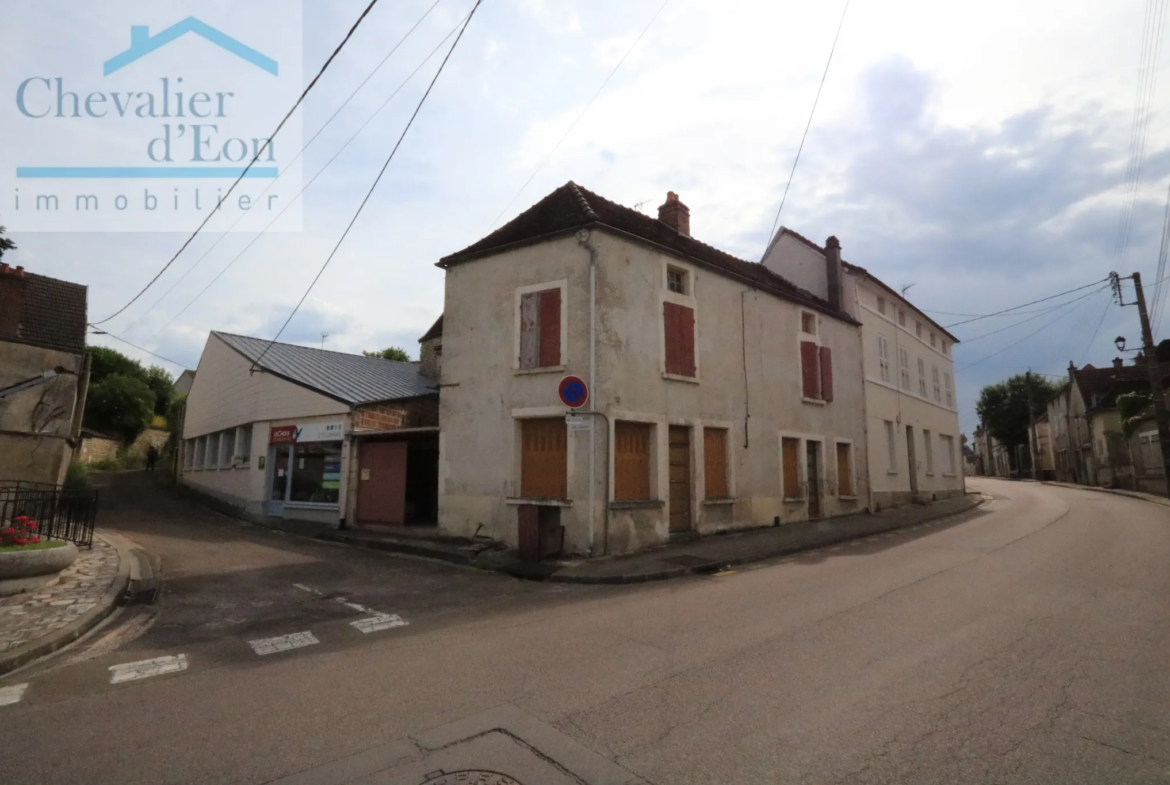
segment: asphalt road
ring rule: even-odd
[[[946,522],[718,575],[629,588],[591,588],[528,583],[457,567],[309,542],[251,529],[152,494],[116,498],[119,529],[161,557],[167,591],[152,610],[129,613],[59,661],[0,680],[0,687],[28,683],[23,700],[0,708],[0,780],[7,783],[262,783],[290,777],[286,784],[379,783],[709,783],[1170,783],[1170,508],[1087,490],[982,480],[970,483],[995,498],[979,510]],[[111,666],[181,655],[185,669],[111,685]],[[308,631],[318,643],[271,654],[256,654],[254,640]],[[352,622],[392,615],[408,623],[364,633]],[[455,770],[498,772],[457,778]]]

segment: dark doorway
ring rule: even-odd
[[[819,519],[822,515],[820,492],[819,462],[820,454],[820,442],[809,440],[806,443],[806,464],[808,487],[808,515],[810,520]]]

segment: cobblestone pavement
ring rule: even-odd
[[[0,653],[22,646],[61,629],[98,605],[116,577],[118,566],[118,556],[115,547],[95,536],[93,550],[79,549],[79,557],[70,568],[62,572],[58,583],[35,592],[19,594],[0,598]]]

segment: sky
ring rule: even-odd
[[[569,179],[622,204],[653,210],[674,189],[690,208],[692,236],[753,262],[763,253],[845,3],[666,0],[485,0],[366,208],[281,340],[345,351],[401,346],[417,357],[417,341],[443,309],[443,276],[433,263],[485,235]],[[944,325],[1021,304],[1135,270],[1154,283],[1170,169],[1170,141],[1160,109],[1153,113],[1125,251],[1116,242],[1126,211],[1131,135],[1147,4],[1139,2],[852,0],[780,223],[818,241],[836,234],[846,260],[867,268]],[[275,335],[341,236],[439,64],[433,56],[388,104],[386,99],[470,10],[474,0],[441,0],[382,67],[377,64],[435,0],[382,0],[312,92],[297,118],[307,142],[366,77],[370,79],[303,153],[304,180],[322,172],[304,194],[301,231],[222,233],[228,222],[212,221],[151,290],[103,329],[193,369],[211,329],[269,338]],[[1058,380],[1071,362],[1109,364],[1115,336],[1139,343],[1136,309],[1109,305],[1108,293],[1087,289],[1021,313],[953,327],[962,430],[970,435],[981,387],[1030,368]],[[89,286],[90,319],[105,319],[141,289],[187,238],[178,232],[23,232],[0,199],[0,219],[20,247],[4,261]],[[314,74],[366,4],[366,0],[333,0],[303,6],[303,80]],[[162,361],[105,335],[90,338],[152,364]],[[655,13],[656,19],[591,106],[592,97]],[[1167,95],[1160,51],[1152,107]],[[29,64],[12,51],[0,58],[0,74]],[[15,0],[14,19],[37,13],[32,0]],[[1035,310],[1088,294],[1083,300],[1047,314]],[[554,152],[560,138],[588,104],[588,111]]]

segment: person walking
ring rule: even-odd
[[[152,472],[159,457],[159,451],[156,446],[150,445],[146,454],[146,470]]]

